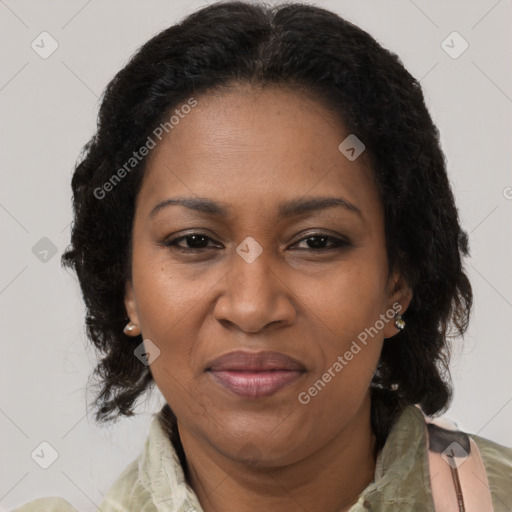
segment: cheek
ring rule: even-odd
[[[150,339],[160,350],[159,356],[151,363],[151,372],[157,386],[173,410],[183,415],[184,411],[194,410],[194,415],[199,418],[203,411],[202,398],[194,392],[194,380],[197,376],[198,365],[195,360],[197,347],[197,334],[200,328],[197,319],[198,312],[202,307],[201,300],[205,295],[208,288],[191,287],[189,282],[184,282],[182,278],[174,277],[157,266],[154,272],[149,272],[150,268],[148,265],[146,274],[139,277],[138,305],[139,319],[144,339]]]
[[[324,275],[315,284],[314,288],[304,289],[301,293],[303,297],[308,297],[308,306],[313,309],[327,330],[340,337],[340,346],[336,347],[342,350],[343,344],[352,338],[356,338],[364,330],[373,326],[384,311],[387,303],[386,286],[386,269],[379,257],[378,251],[367,250],[359,252],[356,256],[340,263],[333,271]]]
[[[312,318],[316,318],[321,332],[315,337],[317,350],[321,355],[322,364],[315,368],[307,384],[314,387],[302,390],[307,393],[303,401],[310,401],[313,408],[324,401],[342,404],[350,409],[357,406],[363,398],[373,376],[379,359],[383,341],[383,327],[392,319],[392,314],[386,315],[385,268],[370,250],[366,259],[364,254],[345,266],[322,279],[323,283],[315,288],[315,292],[310,292],[308,304],[314,314]],[[320,407],[316,413],[324,414]]]
[[[166,339],[166,333],[169,334],[179,327],[195,307],[200,305],[202,299],[206,297],[211,286],[210,280],[199,278],[200,272],[191,271],[190,265],[171,263],[165,248],[152,248],[142,244],[134,251],[133,264],[133,283],[135,295],[137,299],[137,311],[141,327],[145,336]]]
[[[198,311],[202,310],[205,298],[211,285],[203,280],[193,280],[177,265],[171,265],[162,258],[162,252],[154,253],[140,249],[138,253],[134,251],[133,266],[133,285],[136,298],[136,307],[143,338],[151,340],[160,350],[160,354],[151,365],[151,371],[158,386],[165,382],[167,387],[178,386],[190,379],[191,363],[198,330],[197,317]]]
[[[383,340],[383,325],[382,314],[386,312],[381,273],[375,267],[354,265],[350,270],[333,274],[318,293],[322,297],[315,306],[316,316],[321,319],[319,336],[315,336],[317,352],[322,363],[315,368],[296,398],[304,409],[303,413],[307,422],[315,422],[326,425],[344,425],[360,407],[366,396],[380,356]],[[314,429],[313,423],[309,426]]]

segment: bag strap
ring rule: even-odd
[[[429,468],[432,493],[436,512],[493,512],[492,500],[486,470],[479,450],[475,441],[465,433],[457,430],[451,430],[427,421],[426,425]]]

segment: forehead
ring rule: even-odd
[[[310,195],[346,196],[347,200],[363,202],[376,201],[376,191],[364,153],[354,161],[350,161],[339,149],[340,144],[349,134],[341,120],[315,100],[297,91],[281,87],[267,87],[261,90],[245,86],[230,88],[196,97],[197,105],[185,114],[161,140],[155,139],[156,145],[148,157],[143,185],[139,194],[138,205],[149,212],[150,206],[171,196],[210,197],[225,204],[272,208],[273,201],[281,203],[284,197],[295,198]],[[179,110],[179,104],[173,111]]]

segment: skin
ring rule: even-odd
[[[137,198],[133,232],[132,280],[126,284],[125,306],[132,323],[137,326],[132,335],[150,339],[161,351],[150,367],[156,384],[176,415],[193,488],[205,512],[270,510],[319,512],[347,510],[373,478],[375,438],[370,425],[370,385],[384,340],[399,332],[390,320],[307,405],[299,402],[298,394],[309,389],[349,348],[358,335],[398,302],[404,313],[411,299],[411,290],[398,273],[388,274],[382,206],[364,155],[350,162],[337,148],[349,133],[338,119],[315,100],[285,87],[270,86],[260,90],[240,85],[198,97],[198,104],[150,153],[142,186]],[[297,382],[268,397],[257,400],[242,399],[216,384],[204,368],[211,359],[237,349],[277,351],[299,359],[307,370]],[[285,200],[336,196],[358,207],[360,215],[342,206],[320,209],[289,218],[278,216],[278,205]],[[225,219],[177,205],[163,207],[152,217],[151,212],[158,203],[177,196],[208,198],[224,205],[229,212]],[[254,237],[263,252],[250,264],[235,251],[246,237]],[[195,243],[188,238],[178,243],[188,254],[164,243],[192,231],[210,237]],[[316,247],[307,238],[320,233],[350,242],[336,249],[328,239]],[[193,247],[204,247],[195,254]]]

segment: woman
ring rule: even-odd
[[[103,386],[95,402],[99,421],[130,415],[139,396],[156,383],[167,404],[155,417],[140,456],[121,474],[98,508],[103,511],[358,511],[511,510],[512,451],[489,440],[434,425],[430,419],[447,409],[451,396],[448,371],[448,335],[465,333],[472,303],[471,287],[461,262],[468,253],[467,237],[460,227],[437,130],[427,110],[419,83],[406,71],[397,56],[382,48],[370,35],[329,11],[298,3],[271,8],[232,1],[207,6],[149,40],[108,85],[100,110],[98,128],[73,176],[75,217],[71,245],[62,260],[77,271],[87,309],[88,336],[103,355],[95,373]],[[59,498],[45,498],[17,510],[76,510]]]

